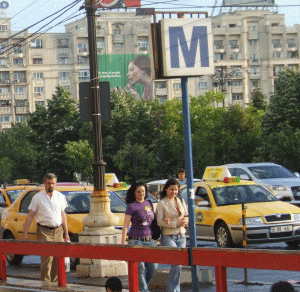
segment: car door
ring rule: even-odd
[[[210,190],[209,186],[198,186],[195,192],[195,200],[196,204],[195,213],[197,233],[197,237],[204,239],[213,239],[214,237],[214,223],[212,215],[212,204],[210,196],[209,197]]]
[[[13,232],[16,239],[22,239],[23,235],[23,225],[25,221],[28,214],[29,210],[28,208],[31,202],[33,196],[39,192],[39,190],[34,190],[32,191],[28,191],[23,198],[20,203],[19,212],[15,214],[14,221],[14,232]],[[36,240],[36,225],[35,220],[34,218],[30,226],[28,234],[28,239],[31,240]]]

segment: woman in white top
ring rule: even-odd
[[[162,228],[162,237],[161,242],[163,246],[176,247],[186,247],[186,237],[185,235],[188,224],[188,213],[187,208],[185,203],[182,199],[177,196],[179,192],[180,184],[176,179],[172,178],[165,183],[162,193],[161,191],[161,199],[158,203],[156,212],[157,220],[158,225]],[[181,266],[172,265],[169,274],[167,282],[167,291],[172,292],[180,292],[180,284]]]

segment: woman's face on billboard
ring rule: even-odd
[[[132,62],[130,62],[128,66],[128,73],[127,75],[129,79],[131,84],[133,85],[142,81],[143,75],[145,72],[138,67]]]

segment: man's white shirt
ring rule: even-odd
[[[57,191],[53,191],[51,199],[47,194],[45,190],[44,190],[34,195],[28,209],[36,212],[35,217],[36,223],[46,226],[54,227],[62,224],[62,216],[61,214],[65,209],[68,205],[65,196],[61,193]]]

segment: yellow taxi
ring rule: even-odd
[[[90,195],[93,191],[94,187],[90,186],[87,187],[83,186],[56,186],[55,189],[65,195],[68,205],[66,209],[69,233],[70,238],[72,242],[78,242],[78,233],[84,230],[82,221],[84,217],[86,217],[90,210]],[[32,187],[26,189],[15,201],[12,205],[4,210],[2,214],[0,233],[0,238],[7,239],[22,239],[23,233],[23,223],[24,223],[28,213],[28,208],[34,195],[44,189],[43,187]],[[119,217],[119,223],[117,227],[120,228],[123,226],[124,216],[127,204],[117,195],[114,192],[108,191],[110,193],[111,205],[111,211]],[[23,259],[22,255],[7,254],[7,261],[12,265],[17,265],[21,263]],[[36,226],[35,222],[32,222],[28,234],[29,240],[36,240]]]
[[[105,174],[105,183],[108,189],[116,193],[125,201],[126,199],[126,194],[129,187],[126,183],[127,182],[119,182],[119,181],[114,173],[109,173]]]
[[[204,174],[201,182],[194,183],[195,209],[196,226],[198,239],[216,241],[219,247],[232,247],[236,245],[251,243],[284,242],[290,246],[298,246],[300,243],[300,208],[288,203],[279,200],[266,189],[260,185],[253,182],[240,180],[239,177],[232,177],[226,166],[220,167],[207,167]],[[181,189],[180,195],[187,201],[187,188],[186,186]],[[242,205],[245,209],[244,218],[242,215]]]

